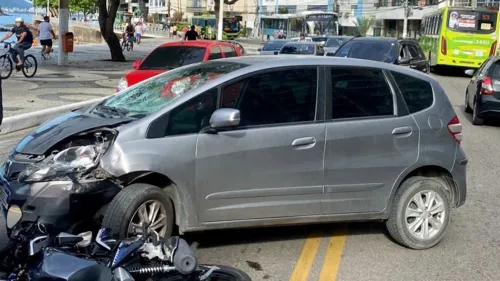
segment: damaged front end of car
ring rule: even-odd
[[[6,193],[8,199],[3,202],[4,212],[8,219],[11,212],[18,212],[22,214],[17,221],[7,220],[7,228],[9,233],[16,229],[26,227],[35,222],[51,226],[55,232],[66,231],[76,231],[100,226],[99,217],[103,207],[121,190],[121,186],[115,181],[113,176],[100,168],[100,160],[114,142],[118,133],[115,129],[106,127],[81,132],[63,140],[51,147],[44,155],[34,156],[14,152],[7,161],[25,167],[19,172],[4,170],[4,178],[8,178],[2,185],[1,193]],[[36,161],[18,161],[22,158],[27,159],[36,159]]]

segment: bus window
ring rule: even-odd
[[[496,29],[497,13],[480,12],[479,11],[478,20],[478,25],[479,31],[486,32],[492,32]]]

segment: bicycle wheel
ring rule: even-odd
[[[13,71],[13,63],[11,59],[5,55],[1,55],[3,56],[0,56],[0,77],[3,79],[8,79],[11,75]]]
[[[130,44],[127,44],[127,49],[126,47],[127,51],[131,51],[131,47]]]
[[[233,267],[228,266],[216,265],[219,269],[213,271],[212,274],[204,281],[252,281],[248,274],[240,270]],[[199,265],[199,271],[195,271],[193,274],[187,275],[183,275],[177,272],[165,277],[158,279],[158,281],[184,281],[199,280],[199,276],[200,276],[208,270],[207,266]]]
[[[125,51],[126,47],[127,49],[128,44],[124,42],[122,42],[122,50]]]
[[[36,74],[37,70],[37,62],[36,58],[32,55],[26,55],[24,59],[24,64],[22,70],[23,73],[25,77],[30,78],[34,76]]]

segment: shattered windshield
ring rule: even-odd
[[[202,62],[205,55],[206,49],[202,47],[178,46],[167,46],[163,47],[159,47],[153,50],[144,60],[141,64],[138,69],[141,70],[149,70],[154,69],[169,70],[190,64]]]
[[[175,69],[159,75],[154,78],[136,86],[128,89],[116,95],[110,97],[97,106],[94,110],[98,112],[104,111],[118,114],[129,117],[134,117],[138,118],[146,116],[158,111],[191,90],[195,89],[201,86],[206,82],[233,71],[246,67],[246,64],[231,62],[217,62],[213,61],[195,65],[180,69]]]

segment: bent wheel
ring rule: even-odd
[[[146,224],[150,230],[154,230],[162,237],[171,237],[174,221],[174,210],[173,205],[169,197],[158,187],[147,184],[137,183],[139,184],[133,184],[125,188],[116,195],[108,206],[102,223],[102,227],[110,228],[112,237],[122,239],[134,236],[142,232],[142,223]]]
[[[428,177],[415,176],[404,181],[396,193],[390,215],[386,225],[390,235],[400,244],[409,248],[416,249],[426,249],[431,248],[438,244],[443,238],[447,229],[451,215],[450,199],[447,195],[447,191],[442,182]]]

